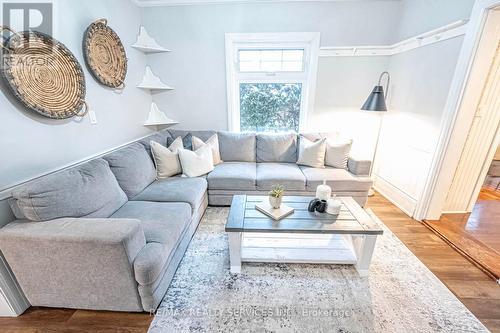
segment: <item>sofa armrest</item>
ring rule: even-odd
[[[129,219],[108,219],[63,218],[42,222],[12,222],[0,230],[0,248],[26,296],[32,305],[58,307],[130,311],[141,311],[142,308],[133,271],[133,262],[138,253],[146,245],[145,236],[139,220]]]
[[[370,172],[371,164],[372,162],[369,160],[362,160],[356,159],[352,157],[349,157],[348,162],[348,170],[353,174],[359,176],[368,176]]]

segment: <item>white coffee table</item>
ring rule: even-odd
[[[255,204],[269,199],[265,196],[234,195],[225,229],[228,234],[230,257],[230,269],[232,273],[240,273],[242,262],[314,263],[319,264],[353,264],[361,276],[367,276],[377,237],[383,233],[382,229],[376,224],[362,207],[352,197],[339,197],[343,204],[339,215],[331,215],[324,213],[311,213],[307,209],[311,197],[292,196],[282,198],[285,204],[294,208],[295,212],[291,215],[279,221],[275,221],[255,209]]]

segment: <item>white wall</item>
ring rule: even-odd
[[[378,56],[376,57],[319,57],[317,85],[315,103],[315,107],[309,118],[310,129],[322,132],[338,132],[341,137],[353,139],[352,155],[358,158],[372,159],[375,146],[380,117],[372,112],[361,111],[360,108],[377,82],[379,75],[389,67],[390,56]]]
[[[404,208],[408,214],[412,215],[420,196],[429,171],[431,161],[436,148],[443,113],[463,40],[463,37],[458,37],[392,56],[388,68],[392,81],[388,98],[389,112],[385,115],[375,169],[377,189]],[[456,1],[441,0],[423,1],[403,0],[399,38],[405,38],[434,29],[460,19],[468,19],[473,4],[472,0]]]
[[[402,9],[400,14],[399,29],[396,38],[396,42],[440,27],[455,21],[469,18],[475,0],[402,0]]]
[[[87,93],[86,100],[92,110],[97,113],[98,125],[91,125],[87,116],[80,122],[73,120],[53,120],[39,116],[19,105],[3,85],[0,95],[0,109],[2,113],[0,125],[1,138],[0,143],[0,191],[19,182],[116,146],[149,133],[142,125],[148,113],[151,96],[134,87],[140,80],[146,62],[144,54],[129,47],[134,42],[139,29],[141,17],[139,9],[129,1],[117,0],[102,1],[98,0],[87,1],[66,0],[57,2],[57,11],[55,37],[66,45],[77,58],[84,69]],[[97,83],[86,69],[82,54],[82,39],[84,31],[89,24],[98,18],[107,18],[109,24],[121,38],[125,46],[128,59],[128,71],[125,90],[119,94]]]
[[[151,34],[164,46],[173,50],[169,55],[152,55],[150,62],[154,71],[161,76],[164,81],[176,88],[174,91],[155,95],[154,99],[172,118],[181,122],[180,127],[190,129],[227,129],[227,118],[224,37],[224,33],[269,32],[321,32],[321,46],[366,45],[388,45],[392,40],[400,6],[398,1],[342,1],[336,2],[251,4],[207,5],[144,8],[142,21]],[[372,77],[374,70],[368,63],[373,61],[379,67],[379,61],[371,58],[357,71],[362,75],[356,82],[364,81],[364,77],[370,77],[371,81],[361,87],[362,93],[346,103],[340,102],[335,105],[350,108],[359,108],[377,77]],[[317,81],[326,85],[317,87],[318,91],[329,94],[328,90],[331,82],[352,82],[353,75],[347,70],[343,70],[329,79],[324,76]],[[324,106],[320,113],[324,113],[328,97],[316,96]],[[322,67],[330,71],[326,60],[321,62],[319,73],[321,77]],[[315,121],[315,111],[311,111],[310,120]],[[339,92],[338,96],[346,95]],[[338,70],[343,65],[337,65]]]

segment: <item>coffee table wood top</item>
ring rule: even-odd
[[[268,200],[268,196],[257,196],[235,195],[232,201],[230,212],[225,228],[225,232],[259,232],[329,234],[350,234],[371,235],[382,234],[383,230],[376,224],[362,207],[351,197],[337,197],[342,203],[341,211],[339,215],[332,215],[325,213],[312,213],[307,210],[309,202],[313,199],[312,197],[290,196],[283,197],[283,203],[295,209],[294,213],[278,221],[273,220],[255,209],[255,204],[261,202]]]

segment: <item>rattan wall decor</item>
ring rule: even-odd
[[[84,34],[83,41],[83,52],[86,64],[89,70],[96,80],[104,85],[114,88],[124,88],[124,82],[127,70],[127,60],[124,47],[119,37],[107,24],[107,19],[100,19],[89,25]]]
[[[85,102],[85,80],[82,68],[76,58],[64,44],[45,34],[35,31],[16,33],[6,26],[0,27],[1,33],[8,30],[11,34],[3,42],[3,67],[2,76],[13,93],[27,108],[49,118],[64,119],[76,116],[82,116],[86,114],[88,108]]]

